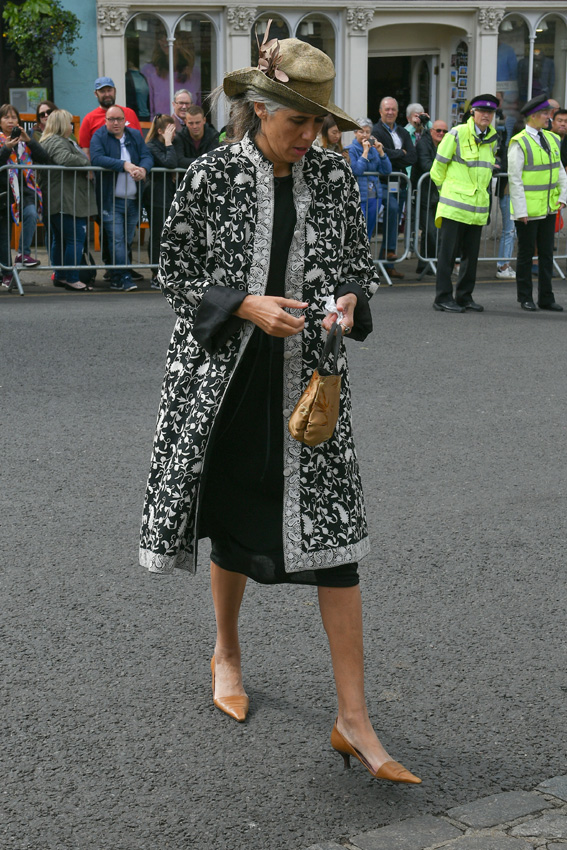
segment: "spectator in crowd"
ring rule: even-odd
[[[496,168],[495,175],[497,179],[495,193],[498,198],[502,222],[502,228],[498,251],[498,256],[496,278],[513,280],[516,278],[516,274],[510,262],[514,250],[515,236],[515,228],[511,216],[509,187],[507,174],[508,166],[507,154],[508,146],[508,139],[507,132],[504,127],[498,134],[499,143],[496,156]]]
[[[200,106],[195,105],[188,107],[186,117],[185,126],[176,136],[174,141],[179,167],[186,168],[199,156],[212,150],[219,146],[219,134],[211,125],[207,124],[204,111]]]
[[[93,135],[99,128],[105,125],[106,114],[108,109],[115,105],[116,95],[116,89],[113,80],[108,77],[101,77],[94,81],[94,93],[99,103],[98,107],[87,114],[81,124],[79,134],[79,143],[85,154],[90,155],[90,146]],[[128,107],[120,107],[125,117],[125,124],[127,129],[135,129],[141,132],[141,127],[136,113]]]
[[[512,216],[516,224],[518,240],[518,251],[516,267],[517,298],[522,309],[531,312],[536,311],[532,293],[532,260],[536,244],[538,252],[538,306],[542,309],[559,312],[564,310],[555,300],[552,288],[553,260],[553,249],[557,211],[565,207],[567,200],[567,176],[561,162],[558,137],[546,129],[551,112],[547,95],[539,95],[528,102],[521,110],[527,121],[525,129],[511,139],[508,155],[508,169]]]
[[[416,162],[415,149],[408,131],[396,123],[398,112],[398,103],[393,97],[384,97],[380,104],[380,120],[372,128],[372,135],[381,142],[395,172],[402,172]],[[397,260],[397,250],[398,228],[406,191],[405,184],[400,186],[398,181],[381,178],[382,183],[385,190],[383,196],[385,232],[380,254],[382,260],[385,256],[388,261]],[[390,263],[385,266],[390,278],[404,278],[403,274]]]
[[[342,135],[340,130],[337,125],[336,120],[333,115],[327,115],[324,120],[320,132],[315,141],[314,144],[326,149],[339,153],[348,159],[348,151],[343,147],[342,140]]]
[[[432,129],[432,123],[429,116],[425,111],[423,106],[419,103],[410,103],[406,109],[407,123],[405,127],[409,134],[415,147],[426,129]],[[411,168],[407,170],[410,174]]]
[[[392,166],[385,152],[382,143],[370,136],[372,123],[368,118],[357,118],[360,129],[355,130],[355,138],[348,149],[350,163],[353,171],[357,178],[361,199],[361,207],[366,220],[368,238],[369,242],[376,226],[381,197],[381,185],[377,176],[373,174],[368,176],[366,172],[378,172],[387,176],[392,170]]]
[[[17,224],[22,224],[18,255],[15,259],[15,263],[27,268],[37,267],[41,262],[35,257],[31,256],[31,247],[37,224],[42,215],[42,194],[37,181],[33,164],[49,164],[49,157],[41,144],[31,138],[21,124],[19,113],[12,104],[5,104],[0,107],[0,166],[22,164],[24,169],[10,168],[4,173],[6,182],[0,187],[0,192],[6,192],[2,205],[6,210],[10,207],[12,220]],[[11,258],[9,242],[0,234],[4,259]],[[7,215],[5,226],[9,229]]]
[[[435,226],[435,213],[439,198],[438,190],[434,182],[430,180],[424,180],[421,186],[420,211],[421,239],[420,244],[420,255],[434,260],[437,256],[437,236],[438,232]],[[441,120],[436,120],[432,125],[431,129],[425,129],[416,145],[417,163],[412,167],[411,178],[412,187],[415,193],[420,177],[424,174],[429,174],[436,155],[438,146],[448,131],[448,124]],[[426,261],[420,259],[415,272],[419,274],[425,271],[429,275],[434,275],[434,271]]]
[[[172,103],[173,110],[172,114],[175,124],[176,132],[180,132],[185,126],[185,121],[188,108],[193,105],[193,99],[191,93],[186,89],[179,89],[175,94]]]
[[[163,32],[156,40],[154,51],[150,62],[145,64],[141,70],[148,82],[150,93],[150,110],[152,117],[160,113],[168,113],[170,105],[169,48],[167,35]],[[191,93],[193,102],[198,104],[201,100],[201,76],[199,67],[196,61],[193,39],[191,33],[186,31],[178,31],[174,43],[174,87],[182,86]]]
[[[548,120],[548,124],[546,129],[551,130],[552,128],[552,121],[553,115],[556,111],[560,109],[561,107],[558,101],[551,97],[549,97],[548,100],[551,110],[551,114]]]
[[[129,291],[136,289],[130,269],[126,268],[128,260],[128,247],[132,241],[139,216],[139,192],[141,184],[153,165],[153,159],[140,133],[125,126],[126,118],[122,107],[110,106],[106,113],[104,126],[99,128],[92,137],[90,149],[92,164],[115,172],[96,172],[97,182],[97,193],[101,199],[103,233],[112,256],[112,264],[124,267],[111,269],[111,289]]]
[[[73,291],[86,291],[92,288],[79,280],[79,269],[86,241],[88,218],[97,211],[94,188],[89,179],[88,169],[90,165],[89,159],[75,142],[71,141],[72,127],[72,114],[65,110],[55,110],[49,115],[41,141],[53,164],[63,166],[60,170],[48,170],[40,173],[40,180],[48,210],[51,233],[51,261],[53,265],[75,266],[65,270],[55,270],[53,280],[54,286]]]
[[[52,101],[46,100],[39,103],[36,108],[36,122],[30,134],[30,138],[36,141],[40,142],[41,137],[45,129],[47,119],[51,113],[58,108]]]
[[[161,289],[156,277],[159,254],[161,232],[175,193],[176,181],[176,173],[168,174],[164,172],[158,173],[152,171],[144,189],[143,200],[150,224],[149,256],[153,274],[151,285],[153,289]],[[155,118],[146,138],[146,144],[152,156],[155,167],[160,168],[173,169],[177,168],[177,153],[173,143],[176,132],[174,118],[169,115],[160,115]]]
[[[551,131],[560,137],[560,145],[561,161],[563,166],[567,168],[567,109],[559,108],[554,112],[551,127]]]
[[[488,190],[491,181],[498,141],[497,133],[491,124],[498,106],[498,98],[490,93],[471,98],[470,108],[471,116],[466,122],[451,129],[439,145],[431,171],[431,178],[439,188],[439,202],[436,213],[436,224],[440,229],[437,271],[436,294],[433,306],[436,310],[460,313],[470,310],[481,312],[484,308],[473,300],[472,294],[474,290],[482,227],[487,223],[490,209],[490,196]],[[460,266],[455,296],[452,289],[451,276],[457,247],[460,243]]]

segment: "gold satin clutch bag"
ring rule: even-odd
[[[313,373],[309,382],[296,405],[288,422],[288,430],[293,438],[309,446],[315,446],[327,440],[332,436],[338,420],[340,403],[341,377],[337,372],[337,363],[342,336],[342,328],[335,323],[329,333],[317,368]],[[325,369],[324,364],[332,350],[332,370]]]

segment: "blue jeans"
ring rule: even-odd
[[[507,259],[498,261],[497,267],[502,268],[513,255],[515,238],[515,227],[510,215],[510,195],[506,193],[503,197],[499,198],[499,202],[502,219],[502,231],[498,251],[498,256]]]
[[[128,247],[133,240],[139,215],[139,206],[137,198],[126,199],[120,198],[115,198],[114,205],[109,209],[103,209],[102,213],[103,233],[111,258],[111,262],[117,265],[128,265],[129,261],[128,254]],[[109,268],[111,275],[111,283],[125,283],[131,281],[131,273],[129,269],[115,269]]]
[[[24,256],[31,254],[31,246],[36,228],[38,213],[35,205],[32,201],[23,207],[22,216],[22,224],[20,241],[19,246],[19,252]]]
[[[397,249],[398,229],[399,205],[397,192],[386,191],[386,187],[384,185],[382,195],[382,199],[384,208],[383,221],[384,235],[379,255],[380,259],[384,259],[385,255],[385,242],[387,251],[395,253]],[[388,268],[394,268],[391,262],[387,267]]]
[[[368,240],[370,241],[376,226],[378,207],[378,197],[370,197],[365,202],[361,202],[361,208],[366,220]]]
[[[79,268],[86,238],[87,224],[87,217],[74,217],[69,214],[58,213],[50,217],[52,237],[51,252],[51,260],[53,265],[75,266],[74,269],[61,270],[55,271],[55,280],[65,280],[70,283],[79,282]]]

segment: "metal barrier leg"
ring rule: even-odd
[[[15,286],[16,286],[20,295],[22,296],[25,294],[20,278],[19,274],[15,266],[12,271],[12,280],[7,290],[9,294]]]
[[[388,270],[384,264],[384,261],[378,260],[374,262],[379,268],[381,273],[386,280],[388,286],[392,286],[393,284],[391,279],[388,273]]]
[[[554,267],[557,271],[562,280],[565,280],[565,275],[564,273],[558,264],[555,258],[554,257],[553,263]]]
[[[421,282],[429,270],[431,270],[435,276],[437,272],[436,267],[436,263],[432,260],[427,260],[427,264],[425,266],[419,274],[418,279]]]

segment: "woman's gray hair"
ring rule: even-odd
[[[269,114],[273,114],[279,110],[289,108],[283,104],[275,101],[257,90],[250,88],[240,95],[226,99],[230,107],[230,113],[226,138],[226,142],[236,142],[241,140],[247,132],[253,139],[261,129],[261,119],[255,114],[254,103],[263,103]],[[224,94],[223,87],[219,86],[210,95],[211,108],[216,107]]]
[[[361,127],[368,126],[372,129],[373,123],[368,117],[361,117],[356,119],[356,123]]]
[[[409,119],[412,114],[416,112],[422,114],[424,113],[424,108],[422,104],[415,102],[416,103],[411,103],[407,106],[406,111],[406,118]]]

